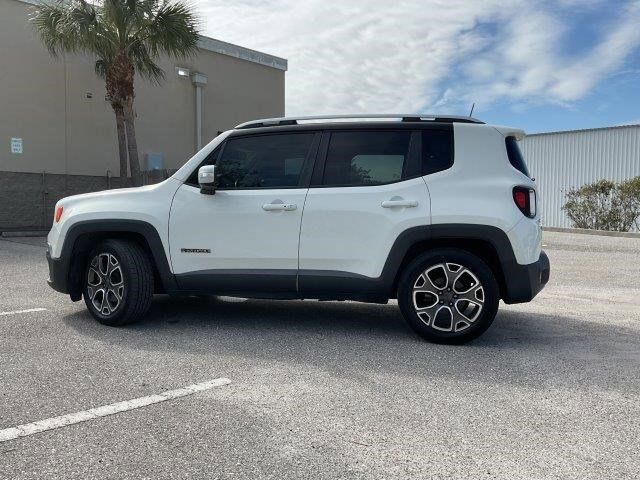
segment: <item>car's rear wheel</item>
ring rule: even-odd
[[[439,249],[418,256],[405,268],[398,286],[398,302],[403,315],[413,329],[424,338],[435,343],[462,344],[478,337],[491,325],[497,312],[499,300],[499,288],[493,272],[482,259],[464,250],[454,249]]]
[[[103,324],[111,326],[119,326],[139,320],[149,309],[153,295],[153,270],[149,259],[146,253],[140,246],[133,242],[122,240],[110,239],[100,243],[89,255],[84,277],[83,294],[86,306],[95,319]]]

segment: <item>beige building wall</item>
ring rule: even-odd
[[[119,175],[119,166],[114,114],[105,98],[104,82],[94,74],[92,57],[80,55],[66,55],[54,60],[41,44],[27,20],[33,5],[19,0],[0,0],[0,172],[25,172],[82,175]],[[203,88],[203,145],[215,137],[218,132],[250,119],[284,115],[284,82],[286,60],[203,37],[200,52],[195,58],[183,61],[160,60],[160,64],[166,73],[166,80],[158,87],[140,78],[136,79],[136,125],[141,167],[146,168],[146,153],[163,154],[165,168],[174,169],[183,164],[196,150],[196,89],[190,77],[177,76],[176,67],[180,66],[207,76],[207,84]],[[11,153],[11,138],[22,138],[23,154]]]

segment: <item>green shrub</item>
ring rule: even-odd
[[[625,218],[625,223],[627,222],[633,225],[635,224],[636,229],[640,230],[640,176],[635,177],[623,182],[618,187],[620,192],[621,202],[624,206]]]
[[[563,208],[575,227],[588,229],[622,231],[629,231],[633,226],[640,227],[640,176],[639,176],[617,184],[608,180],[601,180],[569,191],[566,195],[567,200]]]

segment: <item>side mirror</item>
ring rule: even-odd
[[[202,194],[206,194],[210,195],[215,194],[216,189],[215,174],[215,165],[207,165],[201,167],[198,171],[198,182],[200,186],[200,191]]]

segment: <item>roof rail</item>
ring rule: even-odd
[[[481,124],[485,123],[472,117],[443,115],[417,114],[352,114],[348,115],[328,115],[293,117],[285,117],[260,119],[247,122],[237,125],[234,129],[244,129],[273,126],[297,125],[301,122],[307,122],[312,123],[320,121],[361,120],[394,120],[404,122],[431,122],[454,123],[472,123]]]

